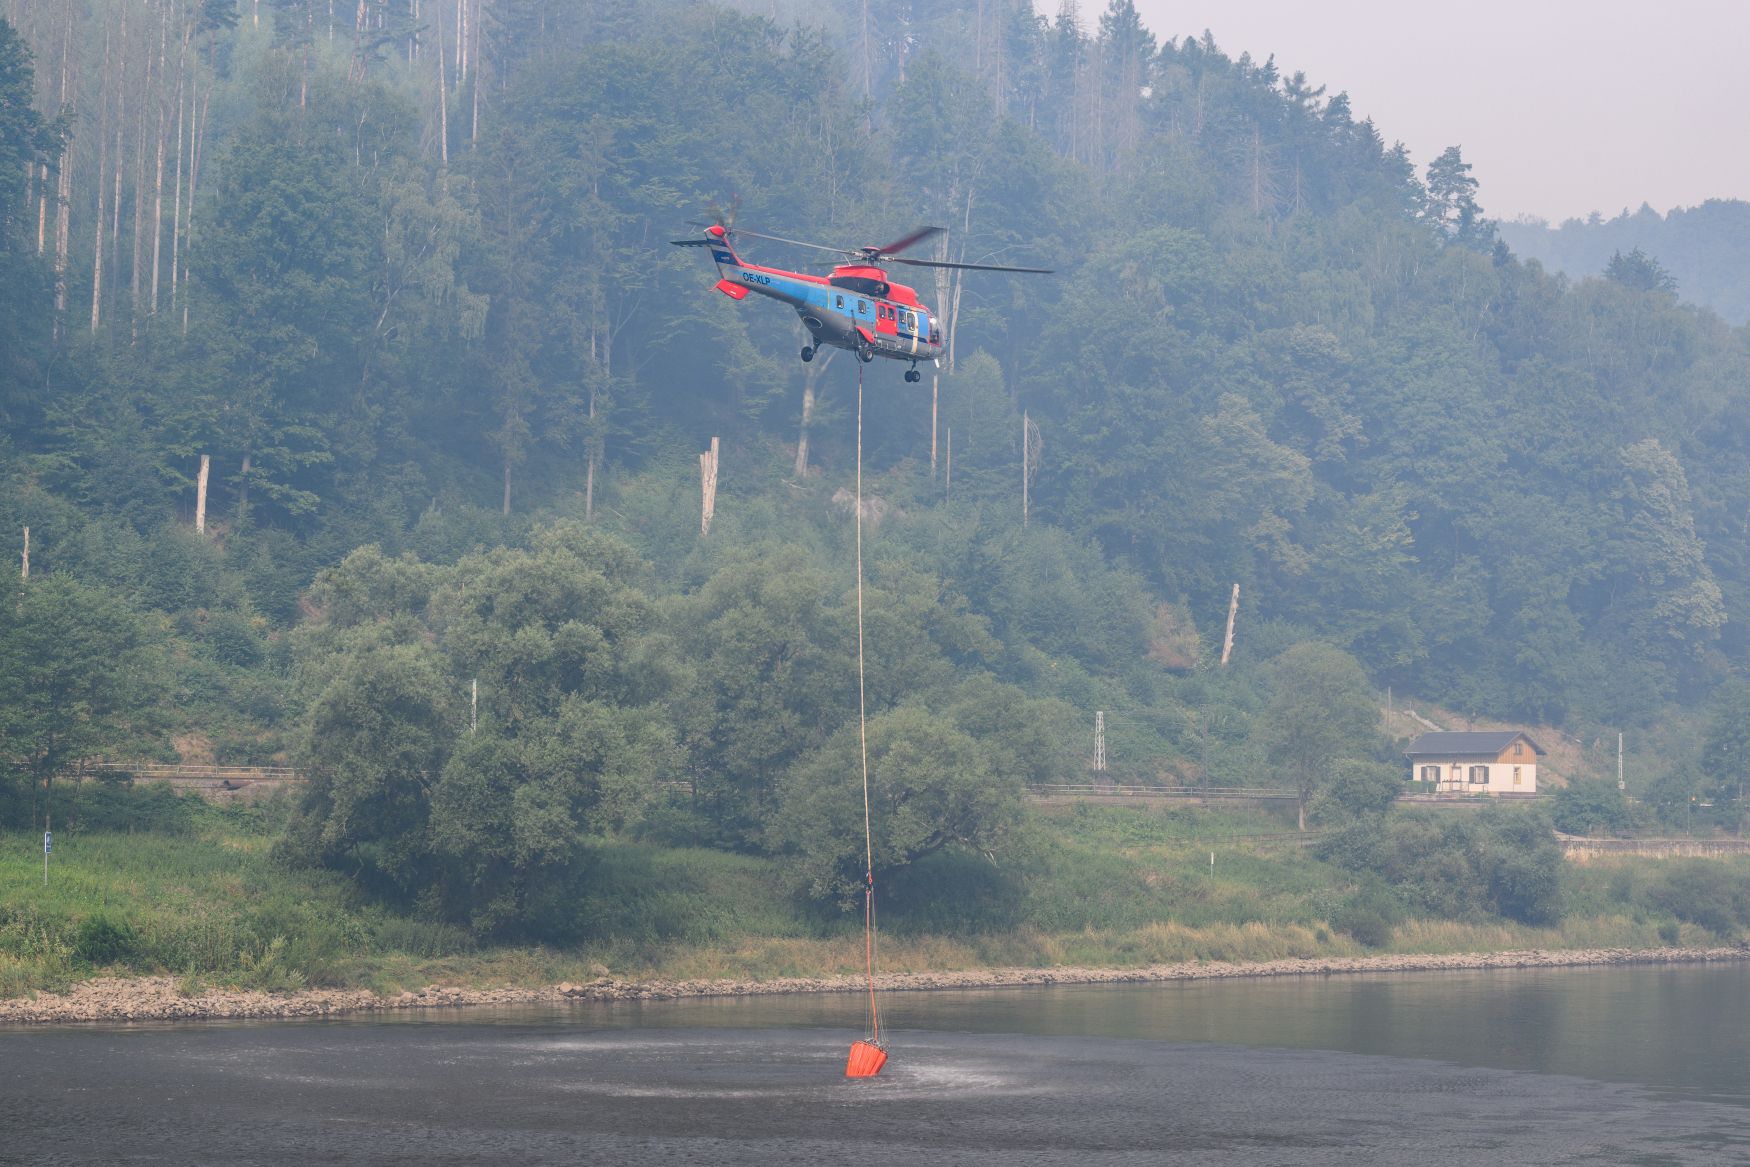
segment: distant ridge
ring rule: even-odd
[[[1647,205],[1607,220],[1596,213],[1586,219],[1571,219],[1553,227],[1543,220],[1526,219],[1498,224],[1501,238],[1523,259],[1534,259],[1575,279],[1601,275],[1613,254],[1638,249],[1658,261],[1676,281],[1679,298],[1708,307],[1735,326],[1750,322],[1750,202],[1737,199],[1711,199],[1694,208],[1677,208],[1662,216]]]

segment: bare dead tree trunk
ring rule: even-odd
[[[937,475],[938,447],[937,439],[939,415],[939,393],[940,371],[938,366],[932,370],[931,424],[930,461],[932,482]]]
[[[585,521],[593,521],[593,504],[596,476],[603,445],[596,427],[600,388],[611,379],[613,332],[598,322],[592,328],[590,344],[592,362],[595,366],[590,377],[588,411],[585,507]]]
[[[132,259],[130,273],[130,290],[132,305],[133,335],[137,338],[142,294],[141,284],[143,269],[142,254],[144,233],[145,135],[145,122],[143,112],[137,115],[134,187]]]
[[[708,536],[711,523],[714,516],[714,504],[718,478],[719,456],[719,437],[712,436],[710,450],[700,453],[702,497],[701,528],[701,536]]]
[[[951,372],[955,367],[957,346],[955,338],[963,286],[963,271],[956,269],[954,273],[952,306],[947,335],[949,368]],[[961,261],[965,260],[967,241],[970,237],[970,217],[974,199],[974,188],[968,183],[964,208],[960,250]]]
[[[799,481],[805,477],[808,464],[810,437],[810,429],[817,400],[816,386],[839,350],[835,349],[824,358],[806,367],[802,412],[794,475]]]
[[[1030,516],[1030,491],[1031,483],[1037,472],[1043,447],[1042,435],[1037,423],[1032,422],[1028,413],[1024,410],[1023,417],[1023,527],[1027,527]]]
[[[115,118],[113,176],[113,189],[111,201],[110,256],[110,268],[119,267],[120,208],[125,164],[124,150],[126,119],[128,40],[128,9],[124,6],[122,10],[122,23],[118,58]]]
[[[46,163],[40,163],[33,169],[38,192],[39,216],[37,239],[37,255],[46,254],[47,244],[48,201],[48,169]]]
[[[201,454],[197,482],[197,499],[195,525],[197,533],[205,533],[208,485],[210,468],[210,454]]]
[[[63,150],[60,159],[57,187],[56,240],[54,267],[54,334],[58,339],[62,332],[66,301],[66,282],[70,235],[70,211],[72,196],[73,159],[70,148]]]
[[[163,178],[167,113],[160,94],[154,178],[152,258],[151,263],[151,284],[149,298],[149,315],[156,316],[158,309],[162,231]],[[176,99],[180,102],[180,88]]]
[[[471,95],[472,106],[470,136],[470,148],[473,149],[477,144],[479,113],[480,106],[479,99],[481,84],[480,50],[482,34],[480,14],[481,0],[473,0],[475,7],[473,22],[474,50],[474,64]]]
[[[1220,664],[1224,666],[1228,664],[1233,646],[1238,603],[1240,595],[1240,585],[1236,582],[1233,587]]]
[[[237,524],[240,529],[244,525],[247,513],[249,486],[249,477],[251,472],[252,460],[250,453],[245,453],[242,457],[237,510]]]
[[[869,0],[862,0],[861,50],[863,81],[863,96],[866,106],[872,99],[872,42],[870,22]]]
[[[193,226],[198,183],[203,155],[204,137],[212,88],[211,84],[201,96],[199,117],[194,120],[193,146],[190,167],[187,231],[191,247],[193,243]],[[189,300],[185,286],[183,302],[182,331],[186,336],[189,322]],[[183,279],[186,286],[188,274],[185,266]],[[193,109],[191,100],[191,118],[193,118]]]
[[[440,112],[439,129],[440,159],[441,165],[447,169],[448,156],[447,149],[448,132],[447,127],[447,82],[442,44],[442,26],[441,19],[433,23],[437,40],[435,56],[437,67],[437,78]]]
[[[54,269],[54,334],[57,339],[62,335],[66,302],[66,279],[70,238],[70,216],[73,162],[71,146],[62,149],[58,163],[56,221],[56,243]],[[69,6],[64,29],[60,84],[60,105],[63,110],[71,107],[71,97],[69,91],[71,42],[73,26],[74,7]]]
[[[191,30],[185,29],[182,53],[180,58],[177,92],[177,132],[175,158],[175,184],[172,223],[172,249],[170,271],[170,290],[172,306],[176,303],[180,281],[179,272],[181,252],[182,205],[186,123],[182,99],[185,76],[189,82],[189,102],[191,110],[195,99],[194,76],[187,68],[187,51]]]
[[[314,10],[307,1],[306,8],[306,28],[300,68],[300,86],[299,107],[302,112],[307,106],[307,97],[309,73],[310,46],[314,38]]]
[[[1263,204],[1263,173],[1261,128],[1254,122],[1251,142],[1250,197],[1252,213],[1257,216],[1262,214]]]
[[[589,396],[588,416],[590,424],[590,436],[586,461],[585,522],[593,522],[593,503],[597,463],[597,451],[594,436],[594,425],[597,409],[597,389],[592,385]]]
[[[110,112],[110,36],[106,27],[105,46],[100,94],[100,123],[98,128],[99,154],[97,180],[97,203],[95,216],[90,330],[94,334],[98,331],[101,315],[106,183],[106,170],[108,163],[108,120]]]

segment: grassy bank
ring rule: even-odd
[[[271,852],[280,813],[273,806],[223,809],[182,802],[163,805],[154,830],[128,833],[94,813],[80,829],[57,834],[48,887],[42,885],[40,835],[0,835],[0,996],[61,987],[93,975],[172,974],[193,990],[217,986],[286,990],[309,986],[361,986],[388,992],[427,984],[534,985],[599,976],[760,978],[855,973],[862,966],[860,919],[798,904],[785,896],[770,859],[601,840],[585,894],[597,935],[574,949],[485,944],[453,925],[410,917],[368,899],[343,873],[286,867]],[[1538,928],[1490,918],[1398,920],[1387,943],[1369,947],[1331,924],[1358,886],[1356,876],[1282,836],[1284,824],[1265,812],[1208,808],[1141,809],[1074,808],[1037,816],[1001,867],[971,856],[938,856],[896,876],[885,889],[881,965],[894,973],[1062,965],[1117,967],[1191,960],[1249,961],[1391,952],[1434,954],[1515,949],[1700,944],[1731,937],[1657,907],[1671,867],[1649,859],[1601,862],[1563,872],[1569,911],[1557,926]],[[1750,886],[1750,864],[1720,863],[1726,895]]]

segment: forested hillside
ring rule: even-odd
[[[1663,216],[1648,206],[1607,219],[1595,213],[1584,220],[1573,218],[1556,225],[1534,220],[1501,223],[1500,234],[1520,258],[1539,260],[1545,267],[1577,279],[1604,274],[1615,256],[1640,252],[1658,264],[1680,298],[1710,308],[1736,326],[1750,321],[1750,203],[1737,199],[1711,199],[1693,208],[1675,208]]]
[[[204,753],[235,762],[290,757],[317,779],[293,842],[308,857],[366,856],[408,895],[437,884],[453,912],[487,924],[536,902],[538,875],[585,830],[641,829],[663,838],[790,854],[816,894],[844,888],[829,840],[851,829],[831,797],[856,728],[849,532],[855,362],[798,362],[799,325],[783,308],[715,295],[708,264],[666,243],[721,208],[754,230],[851,247],[941,223],[946,259],[1055,267],[1056,276],[953,275],[918,287],[949,329],[952,359],[915,387],[885,364],[866,372],[872,742],[898,805],[925,788],[936,803],[895,819],[892,860],[994,842],[1016,822],[1017,780],[1084,774],[1094,710],[1107,710],[1115,777],[1247,784],[1294,777],[1268,726],[1299,693],[1393,687],[1471,714],[1552,721],[1584,734],[1698,708],[1743,665],[1750,619],[1750,358],[1745,335],[1636,271],[1576,282],[1519,261],[1499,241],[1460,152],[1414,161],[1336,92],[1200,37],[1156,37],[1124,0],[1097,14],[952,2],[907,25],[854,6],[777,16],[683,2],[190,0],[7,1],[0,39],[1,526],[31,530],[31,602],[4,606],[9,660],[64,642],[69,694],[112,658],[146,662],[75,706],[90,732],[69,746],[45,711],[13,718],[8,760],[39,779],[88,754]],[[700,536],[698,451],[723,444],[715,525]],[[1690,743],[1661,762],[1688,791],[1709,772]],[[1339,749],[1390,760],[1364,710]],[[1022,415],[1037,424],[1040,453],[1022,517]],[[1233,664],[1217,664],[1233,585],[1243,596]],[[801,266],[811,254],[749,240],[757,261]],[[193,528],[201,456],[213,469],[204,533]],[[66,642],[53,630],[96,624],[119,639]]]

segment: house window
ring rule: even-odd
[[[1437,765],[1425,765],[1421,767],[1420,775],[1421,780],[1437,784],[1440,779],[1440,767]]]
[[[1471,766],[1469,770],[1469,784],[1487,784],[1489,776],[1489,767],[1485,766]]]
[[[1513,752],[1515,756],[1523,756],[1523,742],[1519,740],[1515,740],[1513,744]]]
[[[1513,766],[1513,785],[1518,786],[1522,784],[1522,768],[1519,766]]]

